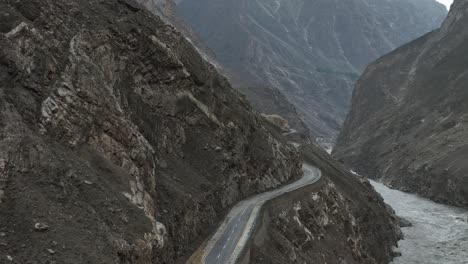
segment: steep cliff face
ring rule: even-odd
[[[389,263],[395,254],[393,250],[402,235],[398,225],[398,221],[393,212],[383,201],[366,179],[352,175],[345,169],[343,165],[331,159],[325,152],[321,151],[310,145],[304,145],[303,150],[306,161],[322,169],[322,178],[321,185],[304,188],[297,192],[269,202],[264,212],[251,247],[250,253],[251,263],[282,263],[286,264],[293,263],[353,263],[360,264]]]
[[[393,52],[370,65],[358,83],[353,99],[353,106],[339,139],[335,155],[343,160],[361,174],[376,178],[380,177],[388,184],[403,190],[416,192],[437,201],[468,207],[468,184],[466,156],[468,152],[468,139],[465,132],[468,126],[467,103],[468,95],[466,90],[468,62],[468,0],[459,0],[454,2],[448,17],[441,28]]]
[[[262,125],[260,117],[253,113],[249,105],[211,65],[207,64],[190,44],[170,26],[129,0],[96,1],[80,0],[34,0],[28,1],[0,0],[0,249],[2,263],[10,259],[15,263],[170,263],[183,260],[210,232],[231,205],[246,196],[272,188],[299,176],[302,161],[295,149],[275,139]]]
[[[214,52],[223,66],[245,79],[279,88],[296,106],[311,130],[322,137],[334,139],[348,111],[353,85],[368,63],[389,51],[439,26],[446,14],[446,8],[433,0],[384,0],[350,0],[346,1],[332,0],[282,0],[278,1],[262,0],[257,1],[241,0],[182,0],[177,7],[177,11],[185,20],[201,37]]]

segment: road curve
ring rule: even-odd
[[[231,210],[222,224],[206,245],[202,259],[202,263],[211,264],[235,264],[248,240],[255,225],[258,214],[263,204],[267,201],[286,193],[291,192],[308,185],[313,184],[320,180],[321,176],[320,170],[304,163],[303,168],[304,173],[302,178],[295,182],[277,189],[251,197],[236,204]]]

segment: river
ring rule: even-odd
[[[468,210],[458,208],[439,204],[415,195],[393,190],[380,183],[372,182],[377,191],[381,194],[387,204],[392,206],[398,216],[402,217],[412,223],[412,227],[401,228],[406,239],[399,241],[399,250],[403,255],[395,259],[392,263],[395,264],[468,264]]]

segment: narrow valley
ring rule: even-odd
[[[35,0],[0,0],[0,264],[399,264],[468,264],[468,107],[468,0],[455,0],[448,15],[444,5],[433,0]]]

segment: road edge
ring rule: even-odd
[[[318,170],[320,174],[320,178],[315,182],[297,189],[293,191],[282,194],[272,199],[266,201],[261,204],[260,212],[259,212],[252,228],[249,234],[250,239],[248,239],[242,250],[236,258],[237,262],[228,263],[231,264],[250,264],[250,251],[255,239],[259,235],[258,233],[263,226],[264,222],[262,220],[260,224],[258,224],[260,219],[263,220],[266,213],[268,213],[267,209],[270,209],[271,204],[275,202],[280,199],[284,199],[285,196],[295,196],[299,193],[301,193],[299,196],[301,196],[304,190],[310,188],[310,191],[320,189],[324,184],[324,177],[322,171],[316,166],[312,165],[309,163],[304,162],[304,164],[311,166]]]

